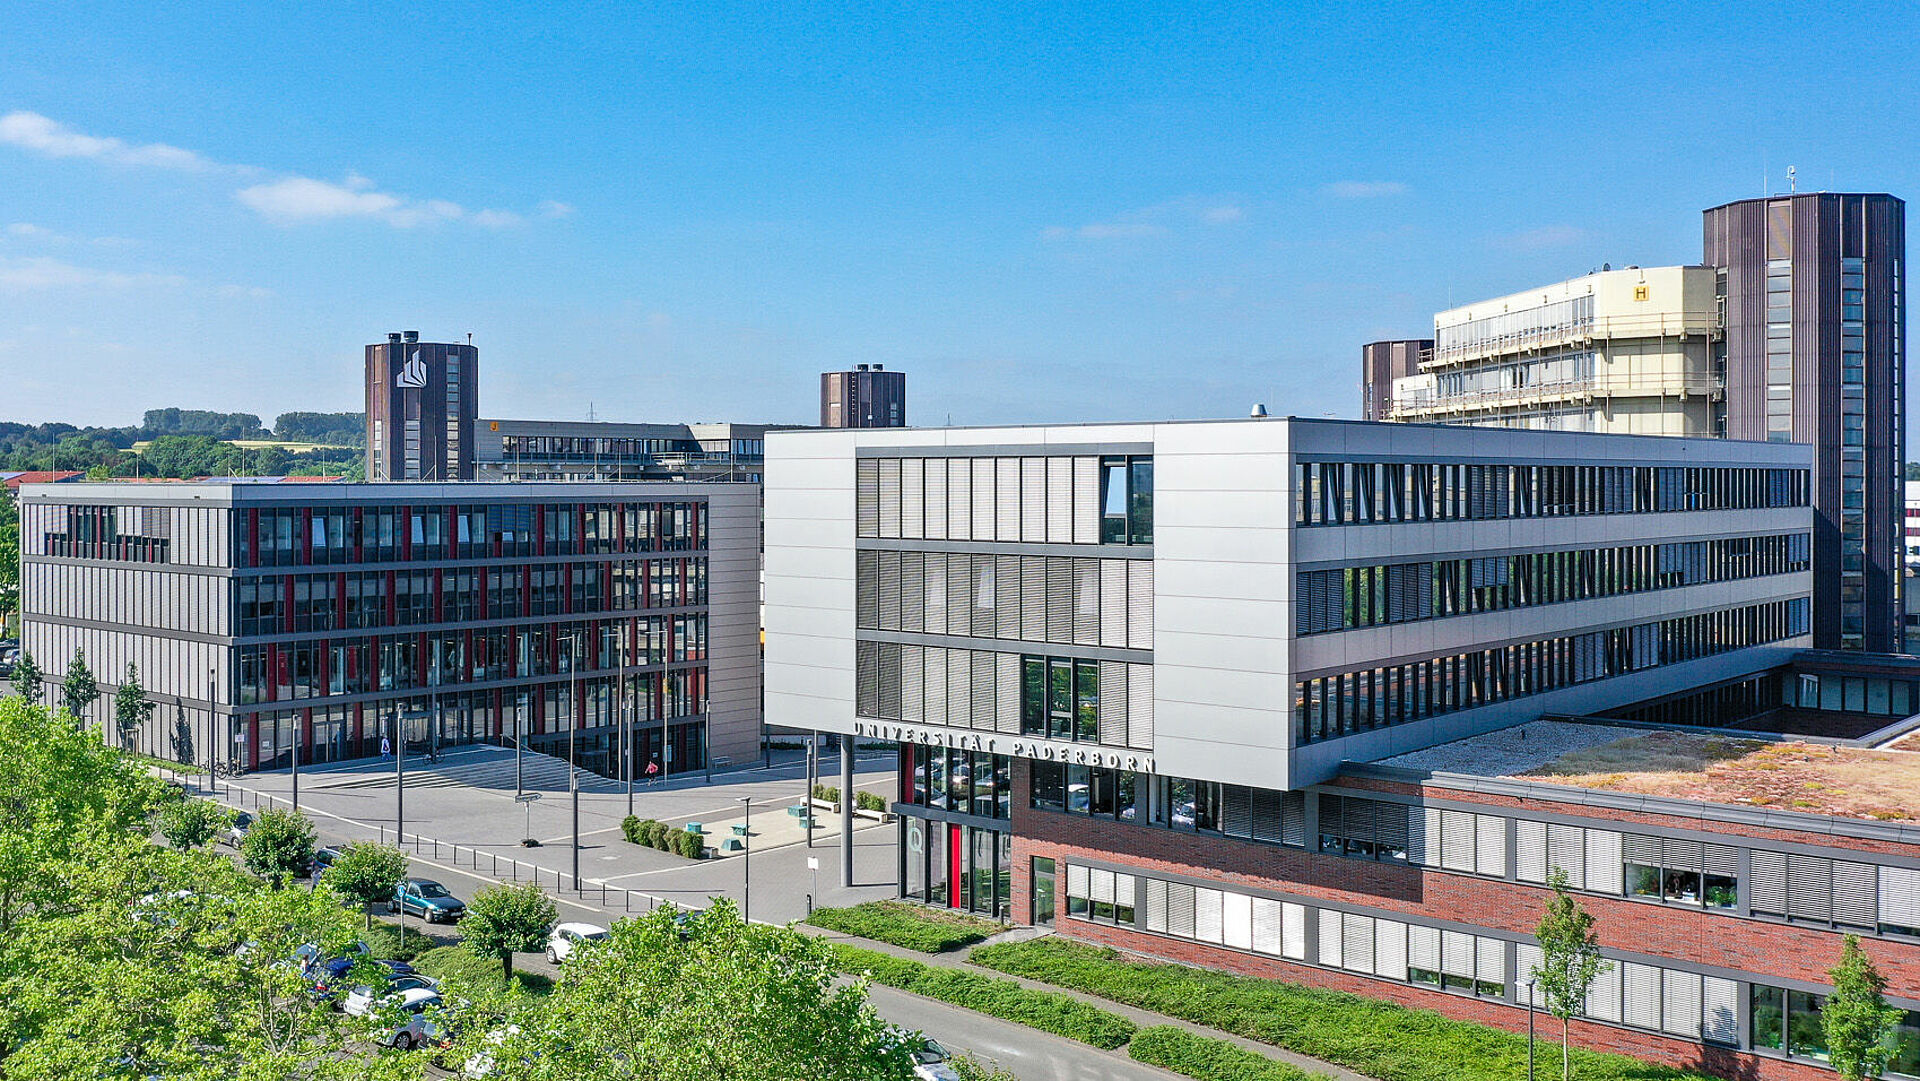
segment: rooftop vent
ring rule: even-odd
[[[1251,409],[1249,415],[1250,419],[1263,419],[1268,417],[1268,410],[1264,403],[1255,402]]]
[[[418,343],[420,336],[418,330],[404,332],[403,339],[407,344]]]

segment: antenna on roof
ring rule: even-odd
[[[1787,176],[1789,183],[1789,194],[1797,193],[1796,166],[1789,165],[1787,169]]]

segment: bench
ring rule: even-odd
[[[695,821],[686,823],[684,828],[686,832],[699,835],[704,833],[703,824],[699,822]]]
[[[724,840],[719,850],[723,853],[745,852],[745,845],[738,837],[731,837]]]
[[[790,816],[796,818],[806,817],[809,812],[809,808],[805,805],[791,805],[786,808],[786,813]]]
[[[732,824],[731,829],[733,836],[743,838],[749,836],[749,831],[747,826],[743,824]]]

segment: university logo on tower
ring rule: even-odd
[[[417,349],[412,351],[396,380],[397,386],[404,388],[423,388],[427,385],[428,375],[427,366]]]

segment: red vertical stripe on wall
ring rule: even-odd
[[[955,825],[948,825],[948,848],[949,878],[948,885],[948,907],[957,909],[962,907],[962,896],[961,892],[963,855],[962,848],[962,827]]]

